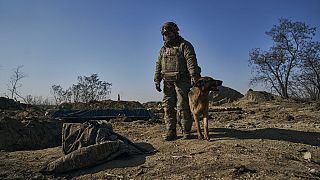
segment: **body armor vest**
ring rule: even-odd
[[[180,79],[181,76],[186,76],[187,74],[187,69],[186,60],[184,57],[182,50],[181,43],[179,47],[176,46],[168,48],[170,47],[167,47],[163,48],[162,53],[161,69],[162,69],[161,73],[163,76],[164,80],[169,81],[175,81],[179,79]]]

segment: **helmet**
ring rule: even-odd
[[[177,25],[178,24],[176,24],[173,22],[167,22],[163,24],[161,28],[161,32],[162,36],[165,32],[171,32],[178,33],[179,29]]]

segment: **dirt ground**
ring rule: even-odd
[[[194,125],[193,129],[193,139],[184,140],[178,127],[178,140],[169,142],[163,141],[162,136],[165,132],[165,127],[161,120],[124,122],[120,120],[111,120],[115,132],[127,137],[137,144],[147,148],[159,150],[156,154],[148,155],[123,156],[112,161],[87,169],[79,170],[65,174],[55,175],[42,175],[39,171],[45,164],[58,158],[63,155],[61,147],[30,151],[0,152],[0,179],[320,179],[320,103],[273,102],[257,103],[242,103],[225,105],[221,107],[210,107],[214,109],[228,107],[241,107],[242,110],[238,109],[226,111],[210,112],[209,126],[211,141],[201,141],[197,139]]]

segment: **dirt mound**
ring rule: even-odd
[[[275,100],[275,96],[273,94],[263,91],[257,91],[249,90],[243,98],[243,99],[251,101],[260,102],[270,101]]]
[[[0,97],[0,109],[5,109],[9,110],[7,109],[14,110],[18,110],[26,108],[28,106],[25,104],[23,104],[19,102],[15,101],[12,99],[7,98],[3,97]]]
[[[143,102],[143,106],[147,109],[153,112],[163,112],[162,103],[161,101],[152,101],[144,103]]]
[[[41,120],[37,119],[35,120],[29,119],[25,119],[21,121],[7,117],[0,117],[0,149],[9,151],[24,150],[40,149],[57,146],[61,145],[61,133],[62,121],[55,121]]]
[[[59,109],[75,109],[79,110],[98,109],[137,109],[144,108],[144,107],[140,102],[136,101],[119,101],[105,100],[103,101],[93,101],[86,103],[80,103],[82,102],[74,103],[64,103],[60,105],[59,104]]]
[[[210,101],[215,105],[219,105],[225,103],[232,102],[238,100],[244,96],[244,95],[237,91],[233,89],[228,87],[221,86],[217,88],[220,90],[217,92],[212,92],[210,95]]]
[[[158,101],[151,101],[149,102],[143,103],[143,106],[150,112],[152,117],[152,121],[157,122],[163,122],[164,112],[164,110],[162,106],[162,102]]]
[[[249,89],[245,95],[234,104],[240,105],[253,104],[257,104],[272,101],[276,100],[280,100],[281,98],[277,96],[267,92],[263,91],[255,91],[251,89]]]
[[[47,107],[27,105],[5,98],[1,98],[0,119],[0,150],[12,151],[21,150],[27,150],[40,149],[57,146],[61,145],[61,134],[62,122],[54,119],[50,116],[46,116],[48,110],[55,107]]]
[[[144,103],[143,102],[143,106],[147,109],[161,109],[162,107],[162,102],[158,101],[152,101]]]
[[[271,100],[264,103],[241,106],[243,110],[209,112],[209,128],[211,141],[199,141],[197,137],[195,123],[192,128],[192,139],[184,139],[179,127],[177,132],[178,139],[170,142],[164,141],[162,135],[166,133],[166,127],[164,123],[156,123],[152,121],[135,121],[131,123],[116,120],[111,122],[114,131],[128,138],[136,144],[148,149],[157,149],[157,153],[149,156],[143,155],[120,157],[112,161],[87,169],[82,169],[57,176],[43,175],[39,173],[40,168],[45,164],[64,156],[61,146],[34,151],[24,151],[6,152],[0,151],[0,179],[319,179],[320,167],[320,156],[319,152],[320,144],[320,112],[314,108],[317,104],[309,103],[296,103],[288,101]],[[227,103],[222,107],[228,107]]]
[[[0,150],[14,151],[19,150],[25,150],[40,149],[57,146],[61,145],[61,130],[63,122],[53,117],[52,114],[57,111],[56,107],[41,107],[22,104],[6,98],[1,98],[0,119]],[[64,103],[58,106],[58,109],[63,110],[89,110],[110,109],[119,110],[124,109],[128,110],[145,109],[141,103],[133,101],[117,101],[107,100],[105,101],[97,101],[86,103]],[[52,113],[47,113],[51,111]]]

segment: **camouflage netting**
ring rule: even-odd
[[[75,109],[79,110],[98,109],[135,109],[144,108],[142,104],[136,101],[119,101],[106,100],[102,101],[94,101],[86,103],[79,103],[81,102],[75,103],[64,103],[60,105],[59,104],[59,109]]]
[[[64,103],[58,106],[59,110],[52,113],[53,118],[59,118],[63,119],[67,122],[84,122],[88,120],[108,120],[116,118],[124,118],[128,121],[141,120],[147,120],[151,118],[150,112],[140,103],[136,101],[118,101],[107,100],[103,101],[94,101],[86,103]]]
[[[95,144],[98,144],[105,141],[115,140],[118,137],[114,136],[111,135],[113,135],[113,131],[112,126],[111,124],[106,122],[107,121],[88,121],[88,122],[81,124],[83,123],[65,123],[63,124],[62,133],[62,145],[63,151],[66,155],[80,148]]]
[[[70,171],[89,167],[93,166],[109,161],[126,152],[127,152],[127,146],[123,142],[119,141],[106,141],[99,144],[92,145],[78,149],[69,154],[58,159],[48,164],[45,168],[41,170],[42,173],[47,174],[55,174],[64,173]]]
[[[124,138],[120,135],[113,132],[111,124],[107,122],[102,120],[103,121],[90,121],[86,123],[64,123],[62,131],[62,146],[63,150],[66,155],[46,165],[41,171],[42,173],[49,174],[55,173],[54,174],[67,172],[73,170],[85,168],[97,165],[111,160],[124,153],[137,153],[142,152],[138,149],[133,149],[137,147],[130,140],[131,144],[130,144],[128,139]]]

